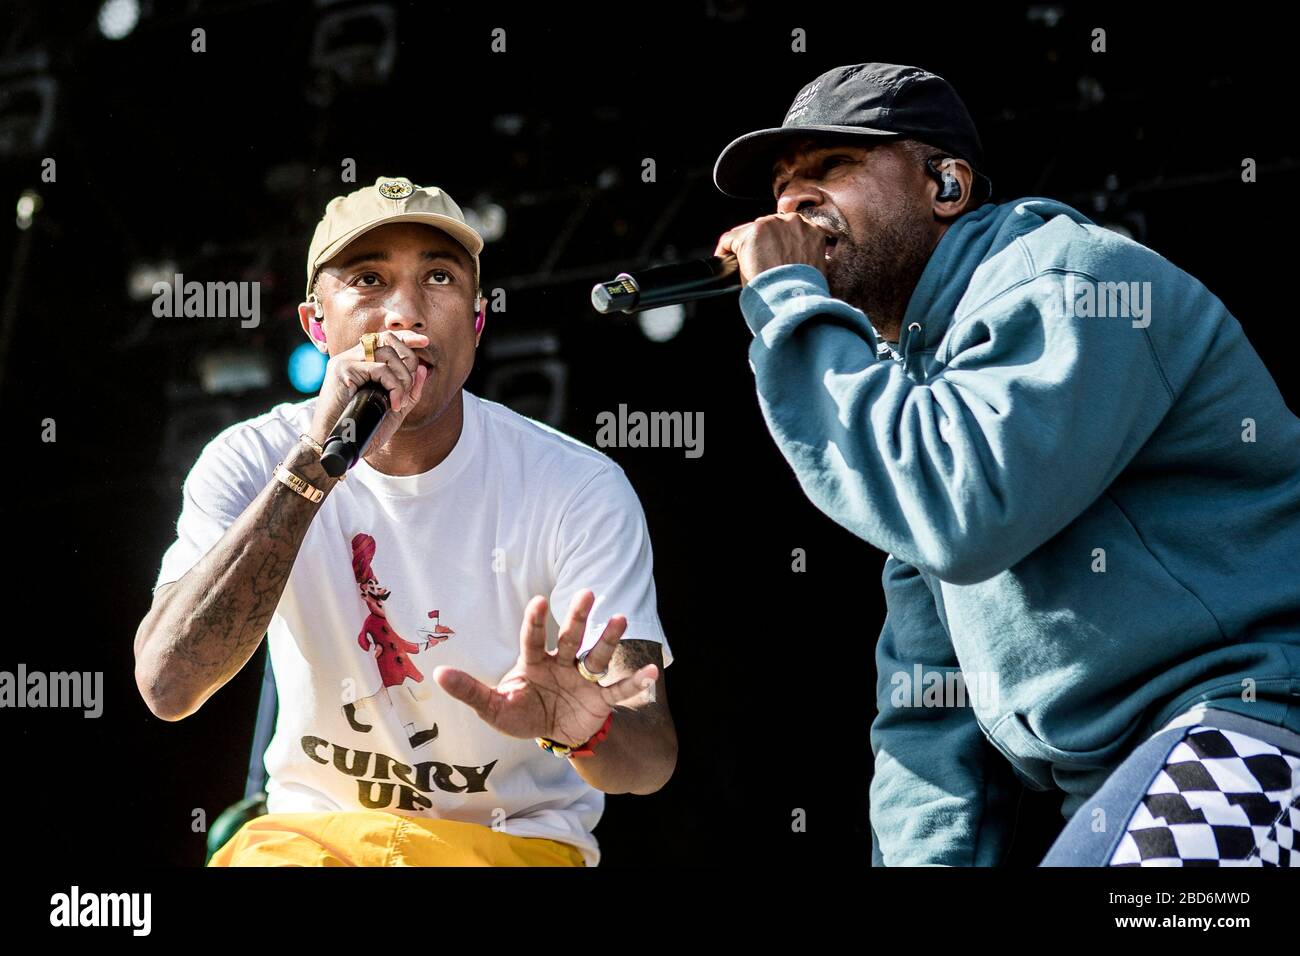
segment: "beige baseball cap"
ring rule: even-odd
[[[394,222],[415,222],[426,223],[443,231],[462,244],[471,255],[474,265],[476,291],[480,285],[479,256],[485,242],[479,233],[467,224],[460,208],[446,192],[435,186],[420,187],[403,177],[381,177],[371,185],[331,200],[315,230],[308,253],[306,297],[310,295],[313,282],[319,269],[356,238],[381,225]]]

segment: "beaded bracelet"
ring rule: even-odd
[[[581,745],[573,746],[565,745],[545,737],[535,737],[536,742],[540,748],[558,757],[565,758],[572,756],[577,757],[589,756],[593,754],[595,745],[607,737],[613,718],[613,711],[611,710],[600,729],[587,741]]]

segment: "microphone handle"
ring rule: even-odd
[[[330,477],[339,478],[355,465],[378,429],[390,407],[387,389],[375,382],[368,382],[360,386],[345,408],[340,418],[324,444],[321,465]]]
[[[637,271],[636,275],[621,273],[614,280],[597,284],[593,289],[591,297],[593,307],[603,315],[618,311],[629,314],[669,304],[678,304],[733,292],[741,288],[738,260],[733,253],[726,256],[691,260]]]

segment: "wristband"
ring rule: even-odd
[[[300,477],[290,472],[281,461],[276,466],[273,473],[274,478],[286,485],[298,494],[314,503],[319,503],[323,497],[323,492]]]
[[[545,737],[539,737],[535,738],[539,747],[555,756],[563,758],[572,757],[585,757],[593,754],[595,745],[606,738],[612,723],[613,711],[611,710],[600,729],[587,741],[580,745],[574,746],[565,745]]]

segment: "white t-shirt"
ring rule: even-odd
[[[493,687],[516,663],[524,607],[535,593],[549,597],[548,646],[554,648],[559,624],[577,590],[590,587],[597,596],[582,648],[594,645],[612,614],[628,618],[624,639],[660,641],[665,667],[673,660],[657,614],[651,546],[640,502],[621,468],[602,453],[494,402],[463,392],[464,425],[454,450],[435,469],[413,476],[386,476],[361,461],[333,488],[310,525],[267,633],[280,704],[276,731],[265,755],[269,813],[383,809],[402,815],[444,818],[496,826],[504,833],[557,840],[577,847],[590,867],[601,857],[592,831],[603,813],[604,795],[581,778],[567,760],[543,752],[534,741],[503,736],[437,686],[430,672],[440,663],[457,667]],[[283,405],[224,430],[206,446],[185,482],[176,540],[164,556],[155,588],[180,578],[203,557],[262,489],[312,419],[314,399]]]

